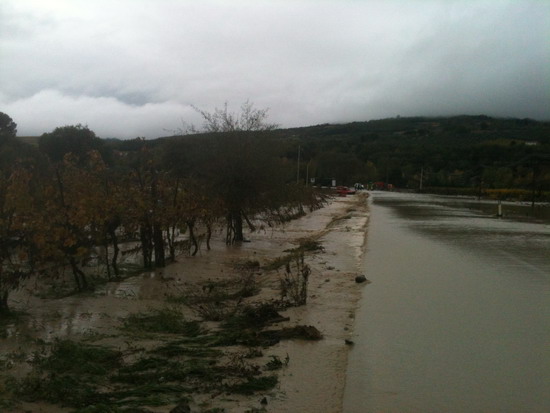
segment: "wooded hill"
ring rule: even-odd
[[[478,188],[481,183],[484,188],[519,189],[531,189],[534,182],[538,189],[550,190],[550,123],[515,119],[496,119],[485,116],[460,116],[449,118],[394,118],[338,125],[324,125],[280,131],[301,142],[303,163],[310,161],[309,175],[321,180],[334,177],[342,184],[364,183],[378,181],[388,182],[398,187],[416,189],[420,187],[421,173],[424,187]]]
[[[324,124],[299,128],[279,129],[267,133],[275,135],[284,149],[280,155],[288,161],[289,178],[315,185],[330,185],[334,178],[338,185],[352,185],[357,182],[365,184],[376,182],[392,183],[396,188],[419,189],[450,192],[464,192],[490,189],[536,191],[537,201],[548,198],[543,193],[550,190],[550,122],[542,122],[529,119],[496,118],[480,115],[476,116],[435,117],[400,117],[343,124]],[[145,146],[152,148],[173,144],[181,146],[184,141],[191,144],[205,134],[165,137],[145,141],[142,137],[131,140],[106,139],[106,145],[116,151],[133,153]]]
[[[422,189],[468,192],[491,189],[535,191],[537,200],[547,199],[543,192],[550,191],[550,122],[541,122],[528,119],[502,119],[480,116],[435,117],[401,117],[344,124],[325,124],[300,128],[278,129],[268,133],[276,135],[284,148],[282,155],[288,162],[288,167],[295,172],[289,174],[289,178],[317,185],[329,185],[334,178],[338,185],[351,185],[355,183],[386,182],[399,188]],[[135,150],[143,144],[142,140],[122,141],[109,141],[111,147],[121,150]],[[152,146],[163,145],[168,142],[189,141],[189,136],[160,138],[146,143]],[[509,195],[521,196],[521,191],[511,191]],[[505,196],[507,191],[501,191],[500,195]]]

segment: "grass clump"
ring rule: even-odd
[[[91,345],[68,340],[59,340],[54,343],[50,356],[37,361],[42,369],[55,373],[86,375],[104,375],[109,371],[117,367],[121,364],[122,358],[121,352],[105,347]]]
[[[180,334],[193,337],[203,333],[199,323],[195,321],[186,321],[182,313],[174,309],[167,309],[153,310],[147,313],[138,313],[129,315],[124,322],[124,328],[132,332],[143,333],[157,333]]]
[[[249,305],[245,306],[238,312],[228,319],[223,325],[226,328],[230,328],[245,329],[249,328],[256,329],[260,329],[270,323],[280,321],[286,321],[289,319],[281,316],[278,312],[278,306],[272,303],[265,302],[255,306]]]
[[[298,247],[290,249],[284,250],[287,254],[274,259],[267,263],[263,268],[268,271],[272,271],[277,270],[282,267],[290,265],[290,263],[300,257],[304,257],[304,253],[311,252],[315,252],[324,251],[324,249],[319,241],[310,238],[306,238],[299,241]]]
[[[192,385],[189,382],[197,378],[210,382],[216,379],[215,368],[216,361],[211,359],[194,358],[190,359],[174,361],[162,358],[152,357],[147,357],[137,361],[133,364],[120,369],[118,373],[111,378],[111,382],[138,385],[142,385],[154,383],[186,383]]]
[[[214,349],[202,346],[190,345],[187,343],[179,341],[175,341],[164,345],[151,350],[151,353],[160,355],[166,357],[175,357],[184,356],[191,357],[208,358],[221,356],[222,352]]]
[[[18,382],[16,394],[24,400],[33,402],[41,400],[56,404],[60,404],[75,407],[83,407],[106,402],[105,396],[99,392],[96,385],[82,377],[76,377],[72,375],[50,373],[44,376],[40,374],[36,374],[30,375]]]
[[[242,345],[248,347],[256,347],[264,344],[255,331],[248,329],[243,329],[245,330],[229,328],[230,329],[223,329],[208,336],[208,345],[214,347],[220,347]]]
[[[175,363],[171,363],[167,366],[163,365],[162,367],[147,370],[140,372],[125,373],[121,372],[111,378],[111,382],[116,383],[121,383],[139,387],[144,385],[153,383],[156,384],[160,384],[165,381],[169,382],[185,380],[186,374],[183,368],[179,365]]]
[[[309,238],[304,238],[306,239],[302,239],[299,241],[299,245],[296,249],[290,250],[290,252],[295,252],[299,253],[310,252],[324,251],[324,249],[319,241]]]
[[[314,341],[321,340],[323,337],[322,333],[314,326],[302,325],[296,325],[298,326],[284,328],[275,330],[269,330],[263,331],[259,333],[260,337],[267,340],[273,340],[298,339]]]
[[[263,266],[263,269],[267,271],[274,271],[288,264],[292,259],[292,255],[288,253],[288,255],[281,256],[269,261],[268,263]]]
[[[122,409],[118,407],[110,405],[103,403],[98,404],[89,406],[77,409],[72,413],[125,413],[123,412],[129,413],[130,411],[133,413],[143,412],[144,413],[149,412],[149,410],[134,410]]]
[[[271,359],[266,363],[265,368],[265,369],[270,371],[277,370],[281,369],[282,368],[284,364],[282,360],[277,356],[275,355],[271,355],[270,357]]]
[[[31,401],[37,401],[41,400],[76,407],[83,407],[105,402],[108,397],[97,388],[104,381],[104,377],[122,364],[122,354],[118,351],[110,348],[81,343],[68,340],[56,340],[53,345],[49,355],[36,354],[34,362],[35,368],[33,372],[17,383],[16,394],[24,400]]]
[[[273,389],[277,385],[278,381],[277,376],[248,377],[246,381],[230,386],[230,390],[235,393],[247,395],[253,394],[257,392],[267,391]]]
[[[260,262],[257,260],[253,260],[247,259],[249,260],[244,260],[237,262],[233,265],[235,269],[240,270],[256,271],[260,269]]]
[[[110,378],[111,383],[121,383],[128,386],[142,386],[146,384],[176,384],[186,386],[188,393],[203,388],[207,383],[210,387],[214,381],[219,381],[219,369],[217,365],[223,352],[209,347],[202,347],[192,346],[186,349],[185,342],[181,340],[166,344],[149,351],[142,357],[118,369],[117,373]]]
[[[117,391],[111,392],[112,404],[126,407],[126,410],[121,411],[135,412],[137,408],[144,406],[164,406],[170,404],[175,403],[180,399],[182,395],[190,390],[178,384],[160,383],[148,383]]]
[[[280,285],[281,303],[285,303],[288,306],[299,306],[307,304],[307,292],[309,276],[311,272],[310,268],[304,261],[304,255],[302,253],[294,258],[294,265],[292,266],[290,262],[286,264],[285,272],[283,276],[279,279]]]
[[[256,262],[252,264],[245,264],[251,268],[246,267],[240,276],[216,282],[210,281],[199,287],[182,290],[179,294],[172,295],[167,299],[171,302],[184,304],[194,311],[197,316],[206,321],[222,321],[234,315],[238,310],[243,299],[250,297],[258,293],[259,289],[255,274]]]
[[[185,387],[189,380],[200,375],[202,380],[211,373],[211,360],[202,359],[183,361],[174,361],[158,357],[143,358],[132,364],[124,364],[121,353],[113,349],[65,340],[60,340],[55,342],[49,355],[36,357],[33,371],[23,379],[15,381],[12,386],[15,390],[13,394],[23,400],[33,402],[42,401],[77,408],[77,412],[125,412],[143,406],[160,406],[170,404],[180,399],[182,394],[189,393],[192,389]]]

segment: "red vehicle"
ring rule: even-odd
[[[394,189],[393,184],[382,182],[374,182],[373,187],[374,190],[386,190],[391,191]]]
[[[337,192],[339,196],[343,196],[355,194],[357,190],[353,189],[352,189],[346,186],[337,186],[336,188],[336,192]]]

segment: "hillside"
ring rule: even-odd
[[[450,118],[394,118],[338,125],[327,124],[279,131],[281,135],[291,137],[301,144],[301,156],[304,162],[309,162],[309,175],[322,179],[332,177],[343,183],[378,181],[390,182],[401,187],[416,188],[420,186],[421,170],[424,186],[466,187],[479,186],[480,180],[488,188],[531,188],[533,178],[548,190],[548,168],[550,161],[550,123],[523,119],[497,119],[484,116],[459,116]]]
[[[281,143],[281,157],[286,158],[290,169],[295,170],[288,175],[308,184],[328,185],[335,179],[338,184],[351,185],[355,183],[384,182],[402,188],[416,189],[421,188],[460,188],[478,191],[482,189],[520,189],[540,194],[550,190],[550,122],[542,122],[529,119],[506,119],[494,118],[483,115],[473,116],[464,116],[450,117],[401,117],[342,124],[324,124],[297,128],[279,129],[269,133],[278,137]],[[150,140],[139,138],[131,140],[108,139],[104,142],[111,149],[122,152],[134,152],[140,150],[144,145],[151,149],[174,145],[179,151],[187,152],[186,145],[196,148],[197,139],[201,140],[201,135],[168,136]],[[36,145],[37,137],[25,137],[20,140]]]

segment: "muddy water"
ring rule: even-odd
[[[424,195],[376,193],[371,198],[371,212],[364,269],[372,283],[365,288],[355,324],[355,345],[350,353],[344,403],[344,413],[396,412],[549,412],[550,408],[550,224],[541,213],[536,220],[528,207],[504,205],[504,218],[496,219],[497,204]]]
[[[233,263],[254,260],[266,262],[284,255],[284,251],[297,246],[299,239],[309,238],[320,241],[324,251],[307,257],[310,266],[308,306],[287,309],[283,314],[291,318],[293,324],[315,325],[324,335],[324,339],[315,343],[289,340],[265,350],[266,354],[277,355],[281,359],[290,358],[290,363],[280,373],[280,382],[275,393],[268,395],[270,412],[292,412],[311,413],[340,411],[345,379],[345,369],[348,347],[344,341],[351,333],[353,322],[352,316],[361,292],[354,279],[361,265],[368,217],[364,195],[334,199],[328,205],[282,227],[263,230],[249,235],[253,242],[227,247],[221,236],[213,240],[212,251],[203,250],[195,257],[180,256],[177,263],[168,266],[161,271],[146,272],[119,282],[112,282],[98,288],[93,295],[83,294],[55,300],[41,300],[23,289],[12,295],[11,306],[28,314],[7,327],[5,334],[0,329],[0,360],[29,359],[34,351],[41,348],[40,342],[66,337],[84,339],[122,349],[136,345],[118,331],[122,324],[121,317],[154,307],[166,307],[166,295],[175,294],[193,284],[224,279],[235,274]],[[229,412],[257,411],[261,397],[256,394],[244,400],[234,395],[230,398],[212,399],[210,395],[194,395],[195,402],[217,403]],[[271,300],[280,298],[280,282],[279,273],[260,273],[257,280],[263,291],[253,300]],[[58,406],[21,407],[17,412],[30,411],[47,413],[62,411]],[[19,362],[7,372],[20,378],[29,372],[31,366]],[[159,407],[157,411],[168,411],[171,407]]]

